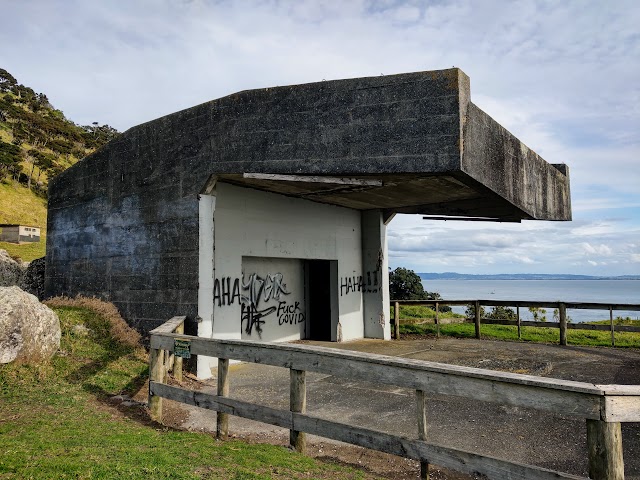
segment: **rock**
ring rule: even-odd
[[[15,285],[20,285],[22,281],[26,267],[21,261],[19,262],[10,257],[6,250],[0,249],[0,287],[3,287]]]
[[[44,257],[31,261],[28,265],[25,271],[21,284],[21,288],[25,291],[34,295],[40,300],[44,299],[45,264],[45,257]]]
[[[60,323],[56,314],[48,307],[40,303],[36,297],[15,286],[9,287],[0,287],[0,364],[15,361],[35,364],[48,360],[59,349],[61,334]]]

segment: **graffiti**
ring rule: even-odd
[[[244,302],[241,306],[241,325],[245,324],[245,332],[251,336],[254,328],[259,337],[261,338],[262,330],[262,325],[266,322],[263,318],[271,314],[276,310],[276,306],[269,307],[262,310],[258,310],[255,305],[245,305]]]
[[[249,277],[248,281],[245,281],[244,274],[242,280],[242,289],[244,293],[240,296],[242,304],[241,317],[241,327],[243,324],[246,334],[251,336],[254,329],[260,338],[262,334],[262,326],[265,322],[264,318],[275,312],[284,302],[279,302],[279,307],[272,306],[261,309],[261,302],[268,302],[273,299],[279,301],[282,295],[288,295],[291,293],[286,290],[286,285],[283,281],[283,276],[281,273],[269,274],[264,278],[253,272]],[[280,317],[280,310],[276,315]],[[299,301],[295,303],[299,306]]]
[[[272,299],[276,300],[280,300],[281,295],[288,295],[291,293],[286,290],[286,284],[283,283],[283,276],[280,272],[273,275],[267,274],[266,278],[262,278],[258,274],[254,273],[249,276],[249,280],[245,282],[243,274],[242,283],[243,290],[248,291],[248,295],[242,295],[242,301],[249,304],[258,305],[261,299],[266,302]]]
[[[373,272],[369,271],[362,275],[357,276],[341,277],[340,284],[340,295],[343,296],[354,292],[377,293],[379,289],[379,270]]]
[[[217,307],[231,305],[238,299],[239,304],[241,300],[240,291],[240,280],[237,278],[233,280],[233,287],[231,284],[231,277],[222,277],[224,278],[214,280],[213,297],[214,305],[217,301]]]
[[[280,301],[277,310],[278,321],[279,325],[287,324],[294,325],[305,322],[305,315],[302,311],[300,307],[300,302],[297,301],[293,304],[288,304],[284,301]]]

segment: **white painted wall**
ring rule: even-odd
[[[304,326],[280,323],[277,309],[281,301],[294,306],[297,301],[301,310],[305,308],[304,259],[337,260],[337,274],[331,273],[336,290],[331,302],[333,308],[337,305],[339,324],[333,326],[332,338],[336,339],[339,331],[343,341],[364,337],[363,288],[340,288],[341,281],[346,286],[349,279],[367,278],[363,268],[363,256],[362,219],[360,211],[239,187],[224,183],[218,183],[212,197],[201,196],[200,219],[200,267],[199,316],[203,318],[199,326],[199,335],[211,338],[238,339],[242,338],[271,341],[282,341],[304,338]],[[264,278],[281,272],[288,294],[281,294],[280,299],[271,298],[260,305],[260,309],[276,307],[271,314],[262,318],[261,335],[253,328],[249,334],[242,322],[243,312],[241,298],[249,293],[247,285],[253,272]],[[216,359],[199,359],[198,376],[206,378]],[[383,326],[378,337],[386,338]],[[378,239],[384,230],[375,232]]]

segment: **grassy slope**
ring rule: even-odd
[[[138,415],[122,415],[104,400],[109,396],[124,392],[132,394],[148,374],[145,349],[127,347],[110,340],[104,318],[85,308],[58,307],[63,333],[60,354],[55,356],[49,366],[38,368],[0,364],[0,479],[37,478],[120,478],[223,479],[374,478],[361,472],[331,464],[324,464],[281,447],[270,445],[252,445],[237,441],[217,441],[209,435],[173,430],[141,420],[145,412],[138,407]],[[75,335],[73,327],[79,323],[89,327],[93,333],[89,336]]]
[[[41,227],[41,241],[37,243],[28,243],[19,245],[0,241],[0,249],[7,250],[10,255],[19,257],[27,262],[45,255],[46,241],[46,231],[47,211],[46,200],[36,195],[25,187],[10,180],[8,183],[0,182],[0,223],[16,223]]]

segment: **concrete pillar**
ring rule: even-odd
[[[216,200],[216,196],[200,194],[199,199],[199,276],[198,299],[198,337],[212,338],[213,328],[213,296],[214,274],[214,215]],[[205,356],[199,356],[197,362],[197,376],[204,379],[212,377],[211,367],[216,365],[217,359]]]
[[[362,256],[362,278],[364,330],[364,336],[368,338],[391,339],[390,321],[390,307],[388,269],[388,258],[386,232],[386,226],[383,220],[383,216],[380,210],[362,211],[361,218]]]

